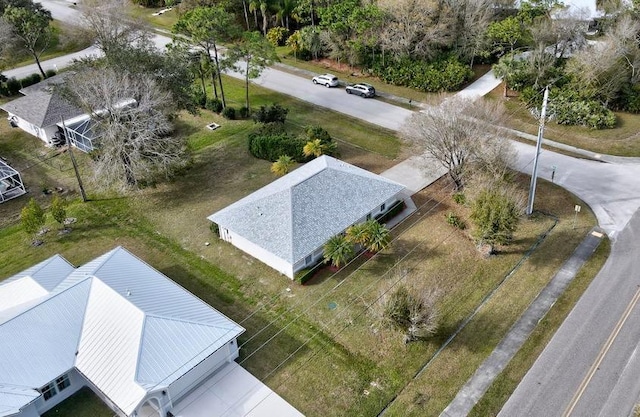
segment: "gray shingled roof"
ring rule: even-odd
[[[231,205],[209,216],[209,220],[240,235],[277,256],[293,264],[300,260],[322,245],[331,237],[343,231],[404,189],[402,185],[339,160],[326,156],[321,156]]]
[[[56,93],[53,94],[43,90],[36,90],[31,92],[26,96],[18,98],[3,105],[0,108],[25,120],[41,128],[53,125],[59,122],[64,118],[65,120],[85,113],[73,105]]]

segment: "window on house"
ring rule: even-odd
[[[51,398],[57,394],[56,387],[55,389],[55,384],[52,382],[45,386],[40,389],[43,395],[43,397],[45,401]]]
[[[372,216],[370,212],[368,215],[367,213],[366,220],[368,220],[366,221],[371,220]]]
[[[58,391],[61,391],[65,389],[70,386],[70,380],[68,374],[65,374],[56,379],[56,384]]]
[[[384,211],[386,207],[386,205],[384,202],[380,207],[380,211]]]
[[[308,265],[312,263],[313,259],[313,255],[308,255],[307,257],[306,255],[305,261],[305,265]]]

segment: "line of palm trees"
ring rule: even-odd
[[[243,8],[244,6],[246,24],[248,30],[250,25],[249,20],[248,13],[253,14],[254,27],[261,30],[263,34],[267,34],[270,19],[275,24],[279,24],[289,30],[291,19],[296,20],[295,11],[298,4],[298,0],[243,0]],[[259,14],[261,19],[259,23]]]

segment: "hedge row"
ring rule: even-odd
[[[396,85],[405,86],[426,92],[432,92],[453,91],[457,90],[473,76],[473,72],[467,65],[463,64],[453,57],[433,62],[429,62],[407,58],[400,61],[390,62],[386,62],[383,66],[380,61],[372,66],[373,73],[378,76],[385,82]]]
[[[20,89],[33,85],[41,81],[43,79],[39,73],[34,73],[22,79],[17,79],[13,77],[5,80],[5,81],[0,83],[0,96],[10,97],[18,94]],[[47,77],[50,77],[56,74],[54,70],[50,70],[46,72]]]

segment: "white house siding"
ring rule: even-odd
[[[293,266],[288,262],[271,253],[232,231],[221,227],[220,230],[220,238],[232,244],[241,250],[261,261],[281,273],[292,279],[294,278]]]
[[[238,357],[237,341],[233,340],[215,352],[171,384],[168,389],[170,399],[173,404],[177,403],[180,399],[186,395],[195,388],[205,379],[209,377],[216,371],[227,363],[232,361]]]
[[[70,386],[61,391],[57,391],[57,394],[45,401],[41,395],[34,403],[38,413],[42,414],[51,409],[75,393],[83,387],[87,385],[87,382],[84,377],[79,374],[74,368],[66,373],[69,376]],[[51,382],[55,382],[55,380]]]
[[[36,404],[37,401],[34,401],[21,410],[21,412],[16,416],[23,417],[40,417],[40,414],[37,409]]]

